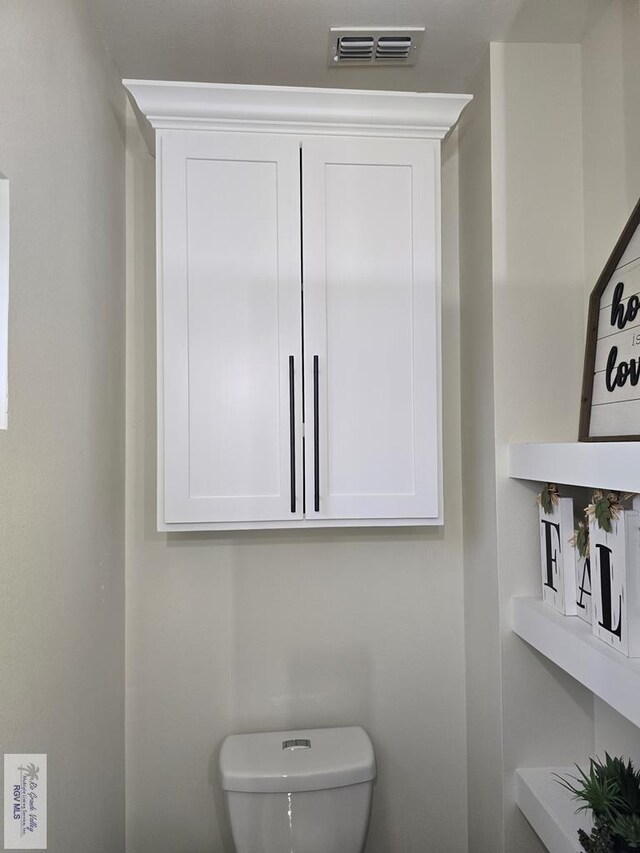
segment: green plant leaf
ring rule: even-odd
[[[607,497],[602,497],[595,502],[595,517],[599,527],[607,532],[611,532],[611,517],[612,519],[611,500]]]
[[[556,484],[548,483],[537,497],[537,501],[546,514],[552,514],[554,511],[554,507],[558,501],[558,491],[555,485]]]
[[[604,762],[594,758],[590,758],[588,770],[583,770],[577,765],[577,775],[565,777],[554,774],[556,778],[573,796],[580,804],[577,811],[593,811],[594,827],[589,836],[582,830],[579,834],[581,846],[588,853],[618,853],[640,849],[640,772],[635,770],[631,761],[605,753]]]
[[[589,529],[587,525],[579,520],[572,536],[568,541],[577,551],[580,557],[585,558],[589,555]]]
[[[611,822],[611,830],[614,836],[619,836],[629,848],[640,848],[640,815],[634,814],[632,815],[619,815]]]
[[[620,810],[625,811],[625,805],[620,793],[617,779],[606,772],[606,768],[599,762],[591,758],[588,774],[576,764],[579,776],[566,778],[556,775],[557,780],[573,794],[573,798],[583,804],[576,808],[576,812],[593,810],[595,819],[610,822],[611,818]]]
[[[589,836],[583,829],[578,829],[578,835],[581,846],[586,853],[615,853],[614,843],[609,831],[606,827],[599,828],[594,826]]]

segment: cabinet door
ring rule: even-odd
[[[439,454],[439,142],[381,139],[314,138],[303,142],[303,219],[307,517],[323,519],[398,518],[435,519],[441,516]]]
[[[208,132],[169,131],[159,134],[158,180],[161,242],[159,253],[159,416],[160,523],[265,521],[302,517],[302,405],[299,142],[288,138]]]

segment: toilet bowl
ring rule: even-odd
[[[334,728],[236,735],[226,737],[221,750],[219,764],[221,783],[225,793],[236,853],[359,853],[363,850],[370,814],[372,786],[375,776],[375,761],[372,743],[361,727]]]

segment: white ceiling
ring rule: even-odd
[[[596,21],[612,0],[86,0],[100,31],[123,77],[130,78],[311,86],[462,92],[467,90],[488,41],[580,42],[587,29]],[[420,58],[414,68],[328,68],[327,43],[329,26],[382,26],[426,26],[426,34]]]

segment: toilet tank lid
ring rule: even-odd
[[[360,727],[331,728],[234,735],[225,738],[220,754],[219,764],[222,787],[227,791],[264,793],[312,791],[345,786],[372,780],[375,776],[375,760],[372,744],[366,732]]]

